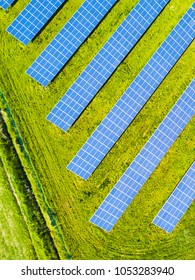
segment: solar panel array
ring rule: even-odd
[[[86,0],[83,4],[68,22],[57,35],[30,67],[27,71],[27,75],[28,74],[38,82],[45,86],[52,80],[67,62],[79,47],[111,8],[115,4],[117,0]]]
[[[1,7],[5,10],[16,0],[1,0],[0,3],[0,7]]]
[[[111,230],[121,216],[133,199],[150,176],[161,160],[165,155],[174,142],[188,123],[195,113],[195,79],[190,86],[182,95],[165,118],[142,149],[119,180],[103,202],[93,216],[90,221],[96,225],[107,231]]]
[[[32,0],[17,17],[7,29],[7,31],[25,45],[27,45],[41,29],[54,14],[62,4],[65,0],[54,0],[56,1],[48,0]]]
[[[105,118],[70,163],[67,168],[81,177],[86,180],[93,172],[116,142],[132,121],[157,88],[162,81],[195,37],[194,21],[192,26],[191,22],[195,19],[191,16],[194,12],[191,8],[181,20],[166,39],[142,70]]]
[[[181,219],[195,198],[195,162],[194,162],[171,195],[153,221],[153,223],[164,230],[170,234]]]
[[[60,128],[65,131],[72,125],[84,109],[100,89],[128,53],[152,23],[169,1],[170,0],[152,0],[148,1],[140,1],[130,13],[120,26],[86,68],[75,82],[61,99],[48,116],[47,119]]]

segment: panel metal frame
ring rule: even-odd
[[[111,110],[97,128],[88,139],[67,167],[70,170],[85,180],[87,180],[117,141],[134,119],[155,91],[184,52],[194,39],[195,35],[195,20],[192,27],[191,21],[193,20],[192,16],[194,12],[191,8],[188,11],[171,32],[141,71]]]
[[[44,26],[47,23],[63,4],[66,0],[54,0],[56,1],[48,0],[31,0],[30,2],[22,11],[11,24],[12,25],[8,26],[7,31],[9,33],[25,45],[29,44],[29,43],[40,31]]]
[[[156,216],[153,221],[153,225],[154,224],[164,230],[168,233],[171,233],[182,218],[188,209],[195,199],[195,160],[186,173],[173,192],[160,210]]]
[[[81,45],[88,37],[110,10],[113,6],[118,0],[86,0],[71,18],[54,38],[28,69],[26,73],[43,86],[47,86],[55,77],[73,55],[76,51]]]
[[[173,144],[179,136],[194,115],[195,113],[195,78],[190,84],[158,127],[130,165],[102,203],[90,220],[92,223],[109,232],[114,226],[145,183]]]
[[[137,42],[170,0],[151,0],[149,1],[141,1],[137,4],[103,47],[77,79],[49,114],[47,117],[48,120],[66,132],[70,128],[82,112],[112,74]]]

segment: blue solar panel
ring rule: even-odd
[[[152,23],[168,2],[169,0],[150,0],[146,1],[140,1],[130,13],[120,26],[90,63],[87,67],[50,113],[47,118],[50,121],[57,126],[65,131],[72,125],[92,99],[111,75],[124,58]]]
[[[17,17],[7,29],[7,31],[15,37],[21,42],[25,45],[27,45],[41,29],[54,14],[62,4],[65,0],[54,0],[56,1],[48,0],[31,0],[31,1],[25,8]]]
[[[67,62],[79,47],[94,29],[97,25],[116,2],[118,0],[86,0],[83,4],[73,16],[41,54],[30,67],[27,71],[29,75],[44,86],[47,86]]]
[[[126,91],[87,141],[68,166],[67,168],[81,177],[86,180],[92,173],[100,163],[119,138],[151,96],[162,81],[192,41],[195,35],[194,20],[191,16],[194,16],[194,12],[191,8],[184,16],[163,43],[135,79]]]
[[[181,219],[195,198],[195,162],[194,162],[189,169],[176,188],[166,202],[153,221],[153,223],[164,230],[170,234]]]
[[[1,1],[0,2],[0,7],[1,7],[5,10],[16,0],[5,0],[7,1],[3,0]]]
[[[93,216],[90,221],[96,225],[109,232],[113,227],[131,202],[157,166],[161,160],[188,123],[195,113],[195,78],[192,83],[182,95],[165,118],[142,149],[108,195]]]

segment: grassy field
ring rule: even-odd
[[[7,178],[6,172],[3,165],[3,163],[0,159],[0,200],[1,204],[0,209],[1,209],[0,213],[0,217],[1,221],[0,228],[1,235],[0,236],[0,241],[1,245],[0,250],[0,259],[37,259],[36,252],[35,254],[34,249],[25,221],[24,221],[19,208],[11,190]]]
[[[1,225],[1,239],[0,259],[58,259],[59,257],[49,230],[32,191],[31,185],[27,177],[24,169],[20,161],[14,145],[9,133],[8,132],[6,124],[8,124],[5,113],[0,114],[0,168],[1,174],[0,187]]]
[[[192,79],[195,72],[194,56],[195,46],[194,41],[146,105],[87,182],[83,180],[66,170],[66,166],[103,118],[112,107],[171,30],[193,2],[192,0],[181,1],[171,0],[165,9],[134,48],[70,130],[65,133],[44,119],[59,99],[74,81],[138,1],[120,0],[112,10],[69,62],[57,78],[45,89],[25,74],[26,70],[76,10],[83,1],[77,1],[69,0],[36,39],[26,47],[4,31],[28,1],[17,2],[8,12],[0,11],[0,87],[4,93],[39,179],[48,203],[54,214],[64,240],[73,259],[195,259],[195,225],[193,221],[195,210],[195,203],[191,206],[180,223],[171,235],[167,234],[155,226],[151,222],[156,214],[194,159],[195,155],[194,145],[195,139],[194,127],[195,119],[193,118],[184,131],[174,144],[160,164],[114,228],[109,234],[90,224],[88,220],[148,139]],[[45,212],[37,186],[33,185],[33,190],[43,212]],[[66,254],[61,252],[60,257],[64,259]],[[52,234],[55,242],[55,234]]]

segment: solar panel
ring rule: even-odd
[[[5,0],[7,1],[3,0],[1,1],[0,2],[0,7],[1,7],[5,10],[16,0]]]
[[[83,4],[68,22],[51,42],[41,54],[29,68],[26,73],[44,86],[47,86],[67,62],[79,47],[94,29],[107,13],[116,2],[118,0],[86,0]]]
[[[195,37],[194,18],[194,12],[191,7],[188,12],[184,16],[166,39],[144,67],[129,87],[115,105],[73,159],[67,168],[84,179],[88,179],[91,174],[97,167],[122,134],[130,124],[151,96],[180,57]]]
[[[108,79],[128,53],[152,23],[168,2],[170,0],[148,0],[146,1],[140,1],[134,8],[99,52],[89,64],[72,86],[69,89],[50,113],[47,118],[47,119],[60,128],[65,131],[74,123],[81,113]]]
[[[195,198],[195,162],[194,162],[189,169],[176,188],[166,202],[153,221],[153,223],[164,230],[170,234],[181,219]]]
[[[7,29],[7,31],[25,45],[27,45],[41,29],[54,14],[62,4],[65,0],[54,0],[56,1],[48,0],[32,0],[17,17]]]
[[[183,130],[193,116],[195,112],[195,78],[191,84],[178,100],[171,110],[159,126],[145,145],[138,154],[122,176],[110,192],[106,198],[92,217],[90,221],[101,228],[109,232],[113,227],[144,184],[165,155],[174,142]]]

